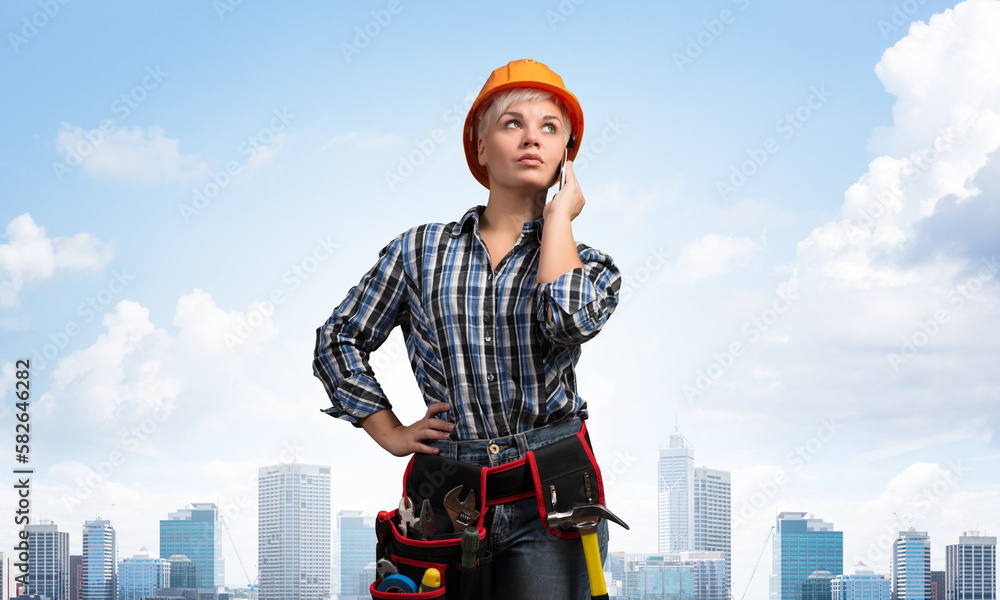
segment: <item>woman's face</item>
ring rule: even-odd
[[[513,104],[490,127],[487,139],[478,141],[478,163],[487,167],[490,183],[490,189],[505,188],[531,193],[546,190],[553,184],[557,170],[563,157],[565,145],[563,128],[568,126],[563,122],[561,108],[551,100],[538,101],[526,101]]]

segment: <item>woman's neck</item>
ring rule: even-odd
[[[532,197],[511,190],[491,189],[487,205],[481,217],[479,226],[480,230],[502,235],[515,237],[519,235],[525,222],[536,220],[541,217],[547,195],[547,190],[543,191]]]

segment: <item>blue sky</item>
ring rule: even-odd
[[[0,125],[0,389],[4,393],[2,439],[13,443],[14,360],[39,354],[32,366],[33,517],[60,522],[78,540],[83,521],[101,515],[117,523],[122,556],[157,544],[157,520],[190,502],[215,501],[227,511],[234,541],[253,579],[256,565],[256,468],[283,459],[334,465],[334,510],[393,507],[405,462],[386,456],[363,433],[318,413],[328,402],[310,367],[314,331],[394,236],[417,223],[453,220],[488,197],[464,165],[458,124],[489,72],[511,60],[532,57],[557,71],[582,104],[587,118],[578,175],[588,203],[573,225],[576,239],[610,253],[625,276],[622,303],[601,335],[586,344],[579,367],[580,393],[591,403],[591,430],[609,482],[608,505],[634,527],[612,533],[612,550],[655,551],[655,456],[676,423],[696,449],[696,462],[733,472],[734,594],[742,593],[775,511],[809,511],[845,530],[845,567],[860,559],[885,573],[889,562],[881,537],[905,513],[932,536],[934,568],[943,568],[944,545],[969,528],[996,533],[998,420],[996,240],[1000,119],[996,1],[737,2],[616,4],[599,2],[391,3],[85,3],[6,2],[0,10],[3,121]],[[422,407],[397,331],[375,357],[376,372],[402,418],[417,419]],[[746,597],[764,598],[770,562],[765,558]],[[227,582],[246,582],[227,539]],[[0,538],[14,539],[12,519],[2,520]]]

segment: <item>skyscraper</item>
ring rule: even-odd
[[[25,525],[24,530],[28,532],[29,554],[28,567],[30,575],[26,593],[44,595],[53,600],[69,600],[70,581],[69,572],[69,533],[59,530],[57,525],[51,521],[42,520],[35,524]]]
[[[83,600],[82,589],[82,583],[83,579],[82,572],[82,555],[70,555],[70,600]]]
[[[863,563],[859,561],[852,570],[844,574],[834,577],[831,583],[831,594],[833,600],[891,600],[891,585],[889,580],[883,575],[876,574]]]
[[[946,546],[945,597],[949,600],[996,600],[996,554],[997,536],[980,536],[978,531],[969,531],[960,536],[957,544]]]
[[[83,576],[82,584],[83,600],[117,600],[117,545],[115,531],[109,520],[99,519],[95,520],[85,521],[83,528],[82,572]]]
[[[375,560],[375,542],[374,517],[366,516],[361,511],[343,510],[338,513],[338,527],[340,531],[341,557],[341,582],[340,599],[345,600],[357,598],[367,598],[370,594],[367,588],[371,582],[363,580],[362,573],[366,565]]]
[[[661,447],[659,453],[658,476],[658,553],[664,553],[694,550],[694,468],[693,447],[681,434],[676,431],[669,436],[668,447]]]
[[[912,527],[907,531],[900,531],[899,535],[893,544],[893,549],[891,558],[892,580],[892,600],[931,600],[931,555],[930,540],[926,532],[917,532]]]
[[[168,519],[160,521],[159,558],[169,558],[176,554],[186,555],[195,565],[197,570],[197,588],[216,588],[224,586],[225,572],[224,561],[221,554],[221,525],[219,521],[218,508],[214,503],[196,503],[190,508],[181,509],[168,515]]]
[[[259,536],[258,547],[262,595],[269,600],[323,600],[330,596],[331,545],[330,490],[330,466],[296,464],[281,464],[259,468]]]
[[[731,587],[731,495],[730,472],[704,467],[696,467],[693,478],[694,550],[700,552],[721,552],[725,558],[725,570],[724,587],[727,598]]]
[[[945,600],[945,571],[931,571],[931,595],[930,600]]]
[[[15,577],[12,557],[0,551],[0,600],[9,600],[16,595]]]
[[[828,571],[834,577],[843,573],[843,533],[835,530],[833,524],[814,518],[806,518],[807,512],[783,512],[778,515],[773,546],[772,574],[770,580],[770,600],[797,600],[808,577],[817,571]]]
[[[118,600],[142,600],[142,598],[155,596],[158,589],[170,587],[170,563],[165,559],[152,557],[147,548],[143,548],[130,558],[126,558],[120,563],[119,570]]]

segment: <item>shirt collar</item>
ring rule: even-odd
[[[482,204],[471,208],[466,212],[453,229],[453,235],[458,235],[468,230],[474,230],[478,231],[479,219],[482,211],[486,209]],[[522,232],[529,231],[533,231],[536,241],[541,242],[544,218],[540,217],[537,220],[525,222],[522,228]]]

